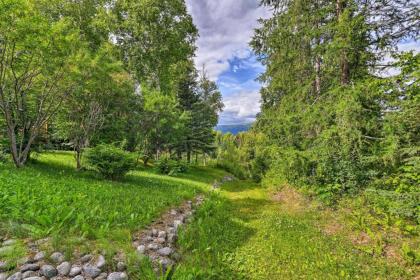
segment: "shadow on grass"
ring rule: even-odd
[[[246,225],[251,220],[259,218],[260,213],[259,209],[263,208],[266,204],[271,202],[264,199],[257,199],[249,198],[237,199],[233,201],[216,194],[215,194],[201,206],[194,221],[182,235],[181,233],[179,244],[183,253],[184,257],[177,270],[174,279],[249,279],[247,275],[233,269],[236,265],[235,251],[244,244],[258,232],[255,229]]]

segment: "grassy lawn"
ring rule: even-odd
[[[15,238],[22,239],[27,238],[38,239],[46,237],[52,237],[54,248],[69,252],[81,246],[99,248],[115,246],[129,249],[131,245],[131,233],[148,225],[163,212],[187,199],[191,199],[198,193],[209,189],[209,182],[224,174],[220,171],[202,168],[194,168],[187,174],[180,177],[173,177],[158,175],[153,169],[133,171],[122,181],[116,182],[105,180],[96,174],[88,171],[77,172],[74,167],[73,154],[64,152],[40,154],[36,161],[25,168],[17,170],[11,165],[0,165],[0,237]]]
[[[184,253],[183,261],[175,274],[175,279],[413,279],[416,273],[395,263],[391,263],[382,258],[378,258],[356,249],[350,241],[343,236],[337,235],[332,236],[323,232],[320,227],[326,218],[325,214],[320,210],[286,192],[273,199],[266,191],[253,183],[235,182],[224,185],[220,194],[212,197],[198,212],[196,220],[181,237],[179,243]]]

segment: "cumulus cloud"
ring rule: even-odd
[[[254,29],[258,26],[258,18],[267,18],[271,12],[265,8],[259,6],[259,0],[187,0],[187,6],[190,13],[192,14],[194,22],[198,27],[200,34],[198,41],[198,50],[196,60],[196,66],[201,67],[204,63],[210,77],[215,80],[230,67],[229,60],[235,57],[241,59],[249,57],[251,52],[248,45]]]
[[[249,123],[255,121],[255,117],[260,110],[260,96],[259,91],[242,91],[231,95],[224,98],[225,107],[226,107],[221,117],[223,120],[223,124],[236,124]]]

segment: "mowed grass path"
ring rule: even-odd
[[[24,168],[18,170],[10,165],[0,165],[0,236],[11,238],[24,238],[28,237],[37,238],[52,236],[62,239],[74,237],[81,237],[92,240],[104,238],[109,239],[123,237],[129,242],[130,233],[149,224],[163,212],[187,199],[193,198],[197,193],[208,190],[208,182],[212,182],[216,176],[222,176],[222,172],[208,169],[193,169],[191,173],[180,178],[157,175],[152,169],[132,172],[122,181],[116,182],[105,180],[93,172],[77,172],[74,167],[73,154],[64,152],[41,154],[35,162]]]
[[[356,249],[348,239],[338,235],[332,236],[324,233],[320,225],[325,223],[323,212],[311,206],[309,202],[301,200],[288,192],[284,192],[273,199],[267,190],[248,182],[234,182],[223,186],[220,195],[215,195],[203,205],[197,214],[197,218],[181,237],[179,241],[184,257],[173,279],[250,279],[272,280],[291,279],[414,279],[414,272],[395,264],[391,264],[381,258],[371,256]]]

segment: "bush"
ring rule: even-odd
[[[88,151],[86,155],[86,159],[89,165],[90,166],[95,169],[106,178],[114,180],[121,178],[131,170],[135,168],[135,162],[134,157],[130,154],[112,145],[99,145],[94,148]]]
[[[172,176],[181,173],[186,173],[188,170],[188,165],[186,162],[182,161],[177,161],[173,160],[168,157],[164,157],[158,161],[156,166],[159,173],[168,175]]]
[[[232,174],[238,178],[240,179],[244,179],[248,178],[247,174],[244,167],[239,164],[239,163],[231,161],[225,160],[218,160],[216,164],[216,167],[224,170]]]

